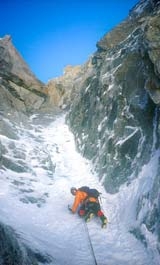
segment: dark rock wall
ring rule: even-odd
[[[78,90],[76,100],[72,103],[68,119],[71,127],[74,133],[78,148],[86,157],[92,160],[95,168],[103,182],[107,191],[113,193],[119,190],[120,185],[129,180],[130,176],[136,177],[143,164],[149,160],[153,143],[153,132],[154,118],[159,102],[159,84],[160,80],[159,67],[159,54],[160,44],[158,31],[160,25],[159,8],[155,5],[153,9],[150,0],[144,8],[144,1],[141,1],[140,6],[136,6],[129,17],[109,33],[102,38],[97,44],[97,51],[90,60],[92,64],[92,70],[89,77],[84,81],[80,90]],[[135,11],[141,7],[143,11],[141,14]]]
[[[1,223],[0,224],[0,264],[3,265],[37,265],[41,263],[45,264],[49,264],[53,261],[49,256],[38,253],[38,251],[34,251],[27,247],[23,242],[22,238],[19,237],[12,228],[8,226]]]

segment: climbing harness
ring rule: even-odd
[[[94,261],[95,265],[98,265],[94,251],[92,243],[90,237],[87,225],[88,224],[84,223],[84,228],[85,226],[86,233],[88,237],[88,242],[89,240],[90,247]]]

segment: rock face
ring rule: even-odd
[[[107,191],[112,193],[117,192],[120,186],[132,175],[132,178],[136,177],[143,164],[147,162],[150,157],[153,140],[153,133],[155,118],[155,113],[157,113],[156,120],[159,119],[158,114],[158,105],[160,102],[160,74],[159,69],[160,59],[160,15],[158,3],[153,4],[153,1],[141,1],[140,4],[136,5],[130,13],[129,17],[108,34],[103,37],[97,44],[97,50],[90,60],[90,67],[89,74],[78,89],[76,99],[72,102],[68,119],[70,125],[75,135],[79,150],[88,158],[92,160],[96,170],[103,181]]]
[[[49,102],[50,104],[63,109],[68,108],[75,96],[77,91],[82,87],[83,82],[87,77],[89,74],[90,65],[91,64],[87,63],[83,66],[74,66],[68,65],[64,70],[64,75],[60,77],[54,79],[48,82],[48,83],[45,87],[45,92],[49,97]]]
[[[79,75],[81,71],[81,66],[77,66],[73,67],[71,66],[67,66],[64,71],[64,75],[62,76],[49,81],[47,85],[46,84],[45,92],[49,95],[51,104],[58,106],[56,107],[66,108],[70,101],[70,95],[74,85],[73,85],[75,81],[77,76],[79,76]]]
[[[50,257],[34,252],[22,243],[20,239],[12,228],[1,223],[0,224],[0,264],[5,265],[30,265],[32,264],[37,265],[41,262],[45,264],[49,264],[51,260],[50,261]]]
[[[45,101],[47,97],[43,91],[44,87],[44,84],[38,80],[30,70],[29,68],[17,51],[12,44],[10,36],[6,36],[0,40],[0,111],[6,111],[10,109],[14,109],[18,111],[22,111],[24,112],[29,111],[33,111],[40,108],[40,107]]]

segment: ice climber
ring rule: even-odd
[[[85,221],[88,222],[94,216],[98,216],[100,219],[102,223],[102,228],[106,227],[107,223],[107,218],[102,211],[100,205],[98,198],[93,195],[90,195],[89,193],[89,189],[87,186],[88,190],[87,190],[83,187],[78,189],[74,187],[72,187],[70,191],[71,191],[71,194],[75,196],[75,198],[72,207],[69,206],[69,210],[73,213],[75,213],[78,211],[79,216],[84,217]]]

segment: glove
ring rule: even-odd
[[[72,212],[72,207],[71,209],[70,205],[68,205],[68,210]]]

